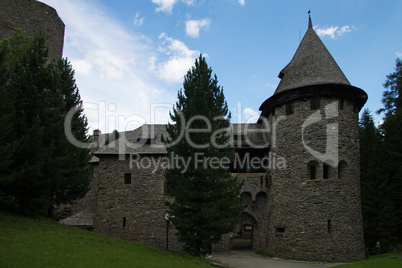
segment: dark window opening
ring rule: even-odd
[[[124,176],[124,183],[127,184],[131,184],[131,182],[132,178],[131,173],[125,173]]]
[[[324,163],[323,166],[323,178],[324,180],[329,179],[329,165]]]
[[[285,231],[285,228],[281,227],[277,228],[275,228],[276,233],[282,233],[282,235]]]
[[[126,227],[126,217],[123,217],[123,223],[122,227]]]
[[[329,218],[327,222],[328,233],[331,233],[332,225],[331,221]]]
[[[260,186],[263,186],[263,176],[260,176]]]
[[[310,180],[316,180],[316,166],[312,165],[311,165],[309,169],[310,173]]]
[[[289,115],[294,113],[294,103],[292,102],[287,102],[285,108],[286,106],[286,114]]]
[[[315,96],[311,98],[310,101],[310,106],[311,110],[315,110],[320,109],[320,97],[316,96]]]
[[[230,167],[230,173],[266,173],[265,162],[264,163],[265,150],[259,149],[255,149],[255,150],[247,148],[248,149],[243,149],[239,148],[241,149],[236,149],[233,161]],[[259,162],[252,162],[257,158],[261,159]]]
[[[343,110],[344,108],[344,99],[340,99],[339,102],[339,110]]]
[[[137,142],[145,145],[151,145],[149,144],[153,143],[153,139],[149,138],[139,138],[138,137]]]

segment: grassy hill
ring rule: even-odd
[[[0,267],[173,267],[177,268],[184,267],[209,267],[203,259],[161,251],[139,243],[130,242],[67,226],[60,225],[56,222],[46,219],[34,219],[0,213]]]

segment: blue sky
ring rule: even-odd
[[[258,109],[262,102],[271,96],[279,82],[278,73],[291,59],[307,28],[308,18],[307,12],[310,8],[314,28],[352,85],[362,88],[368,93],[369,99],[366,105],[372,112],[382,107],[381,98],[386,75],[394,71],[396,57],[402,57],[402,37],[401,33],[402,19],[402,1],[396,0],[379,1],[371,0],[310,1],[224,0],[143,0],[139,1],[117,0],[41,0],[45,3],[55,8],[66,25],[65,33],[64,56],[70,60],[76,72],[76,79],[89,121],[90,131],[99,127],[103,133],[117,129],[121,131],[133,129],[144,123],[167,123],[169,119],[168,112],[176,101],[177,91],[182,87],[183,77],[200,53],[204,55],[224,90],[232,115],[232,122],[253,122],[259,114]],[[380,121],[382,116],[375,116],[376,121]]]

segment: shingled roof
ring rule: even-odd
[[[166,129],[166,125],[160,124],[145,124],[131,131],[120,132],[119,135],[120,135],[119,139],[112,142],[110,144],[101,146],[92,152],[95,157],[91,158],[91,162],[99,162],[99,158],[103,155],[134,154],[162,155],[167,153],[165,146],[161,140],[161,136],[168,137]],[[266,135],[259,125],[255,124],[231,124],[230,131],[233,135],[234,139],[233,147],[256,146],[269,146]],[[240,138],[240,142],[236,140],[236,136]],[[102,134],[103,140],[106,136],[106,135]],[[240,136],[246,137],[244,141]]]
[[[348,80],[314,30],[312,26],[311,18],[309,16],[309,23],[308,28],[295,54],[289,64],[280,72],[279,77],[281,80],[274,94],[277,94],[288,90],[305,86],[324,84],[337,84],[350,85]]]

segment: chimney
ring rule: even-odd
[[[94,146],[95,148],[99,148],[100,144],[100,140],[101,132],[99,129],[95,129],[93,132],[93,138]]]

